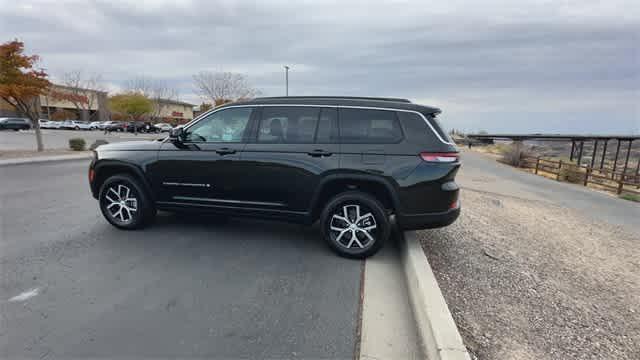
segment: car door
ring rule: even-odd
[[[323,175],[330,171],[339,167],[339,150],[337,122],[337,111],[334,107],[282,106],[264,106],[255,127],[252,139],[246,146],[242,154],[242,163],[247,172],[242,181],[244,199],[265,210],[292,212],[302,214],[309,210],[309,205]]]
[[[189,206],[236,207],[239,199],[238,178],[245,175],[240,172],[238,161],[247,139],[250,120],[254,111],[254,107],[229,107],[214,112],[185,129],[183,138],[179,141],[165,141],[160,148],[157,161],[150,169],[153,186],[159,203],[171,203]]]

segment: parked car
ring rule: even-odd
[[[115,121],[103,121],[98,125],[98,129],[103,130],[109,125],[115,123]]]
[[[108,121],[106,125],[103,127],[108,131],[114,131],[121,132],[126,130],[127,124],[126,122],[116,121]]]
[[[157,128],[152,124],[148,122],[141,122],[137,121],[139,122],[129,122],[126,129],[128,132],[151,133],[156,133],[161,131]]]
[[[102,123],[101,121],[94,121],[90,123],[89,124],[91,130],[95,130],[99,129]]]
[[[3,118],[0,118],[0,130],[12,130],[16,131],[21,130],[27,130],[31,128],[31,123],[28,119],[22,118],[12,118],[7,117]]]
[[[159,132],[169,132],[174,127],[169,124],[165,123],[157,123],[153,125],[161,131]]]
[[[50,121],[45,119],[39,119],[39,124],[41,129],[53,129],[54,127],[54,121]]]
[[[456,148],[436,119],[440,109],[414,104],[404,99],[325,97],[281,97],[256,99],[217,107],[186,126],[173,129],[165,141],[136,141],[103,145],[98,148],[89,168],[90,188],[106,220],[120,229],[137,229],[149,224],[158,210],[210,212],[223,216],[250,216],[310,224],[318,222],[324,239],[335,252],[346,257],[363,258],[376,253],[389,238],[391,227],[390,216],[394,214],[399,230],[441,227],[453,223],[460,214],[459,187],[454,180],[461,163]]]
[[[67,120],[62,123],[61,127],[62,129],[73,130],[91,130],[89,123],[81,121],[75,120]]]

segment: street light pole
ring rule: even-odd
[[[284,66],[285,72],[285,82],[286,96],[290,96],[288,95],[289,93],[288,89],[289,85],[288,76],[289,69],[290,67],[286,65]]]

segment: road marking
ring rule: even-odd
[[[35,288],[24,292],[18,295],[13,297],[8,300],[10,302],[22,302],[27,300],[38,295],[39,293],[39,288]]]

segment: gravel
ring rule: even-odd
[[[464,208],[460,220],[446,228],[420,232],[422,244],[467,347],[476,359],[640,359],[640,235],[610,224],[593,222],[577,212],[546,201],[538,201],[464,189],[461,195]]]

